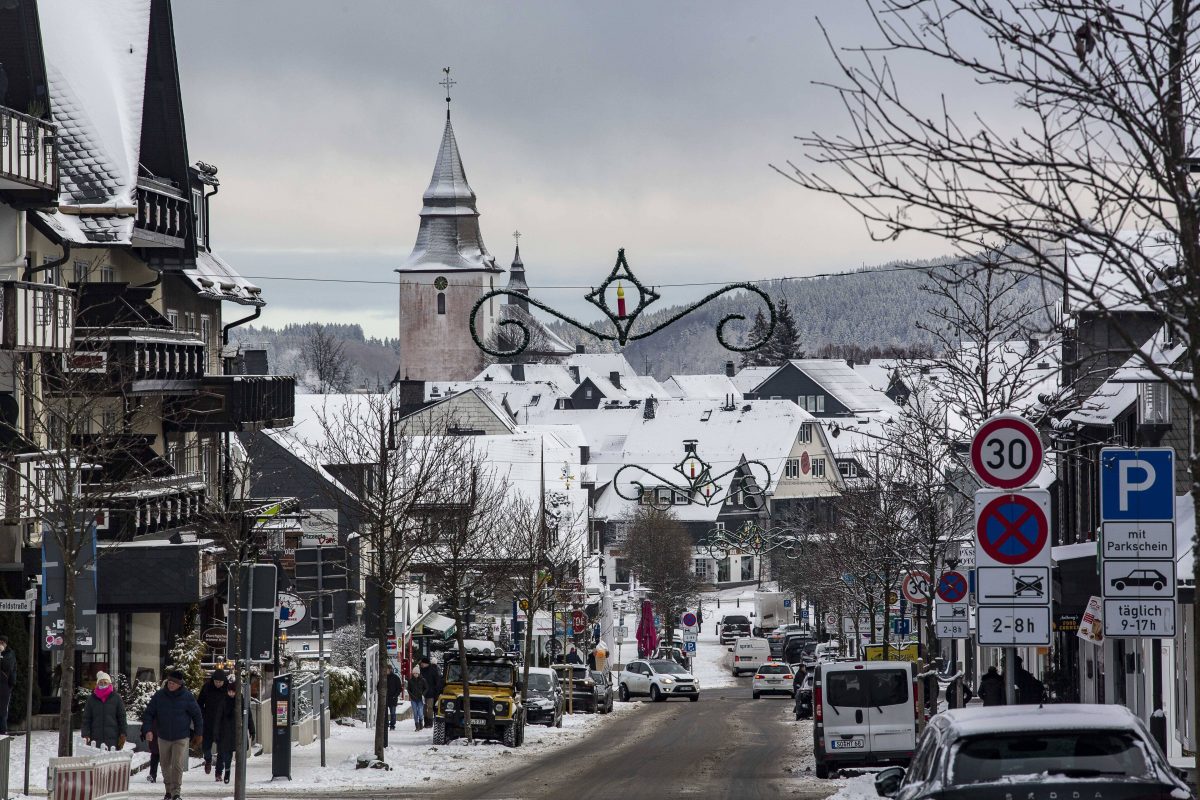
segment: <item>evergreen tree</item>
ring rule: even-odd
[[[175,644],[170,652],[170,663],[165,670],[179,669],[185,674],[185,686],[194,693],[198,693],[207,678],[207,674],[202,664],[203,658],[207,649],[195,625],[191,631],[178,637]]]
[[[791,359],[800,357],[800,341],[796,322],[785,295],[777,304],[775,329],[770,341],[760,351],[764,366],[779,366]]]
[[[769,341],[757,349],[741,353],[740,368],[760,366],[765,365],[764,352],[770,345]],[[758,309],[746,342],[757,342],[763,340],[767,325],[767,321],[762,311]]]

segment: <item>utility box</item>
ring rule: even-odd
[[[294,715],[292,684],[293,680],[290,672],[275,676],[272,683],[271,710],[272,778],[281,777],[291,778],[291,731]]]

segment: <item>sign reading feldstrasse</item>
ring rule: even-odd
[[[24,599],[0,599],[0,612],[29,612],[33,607],[33,601]]]

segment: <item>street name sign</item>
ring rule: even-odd
[[[0,612],[16,612],[18,613],[30,611],[34,606],[34,601],[29,599],[0,599]]]
[[[1174,637],[1176,630],[1176,569],[1174,448],[1102,448],[1100,459],[1100,514],[1102,538],[1100,571],[1104,636],[1130,638]]]
[[[985,484],[1000,489],[1014,489],[1027,485],[1040,471],[1043,458],[1043,449],[1037,429],[1030,422],[1019,416],[1011,414],[1001,414],[990,418],[982,424],[973,437],[970,449],[972,465],[976,473]]]

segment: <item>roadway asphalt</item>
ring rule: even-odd
[[[587,739],[508,772],[487,778],[485,783],[461,785],[429,795],[444,800],[560,800],[566,796],[575,800],[658,800],[680,797],[727,798],[731,800],[774,800],[778,798],[822,800],[837,790],[836,784],[816,779],[811,772],[811,723],[792,721],[790,698],[768,697],[753,701],[747,678],[734,687],[703,690],[699,702],[673,701],[649,703],[637,713],[618,717]]]

